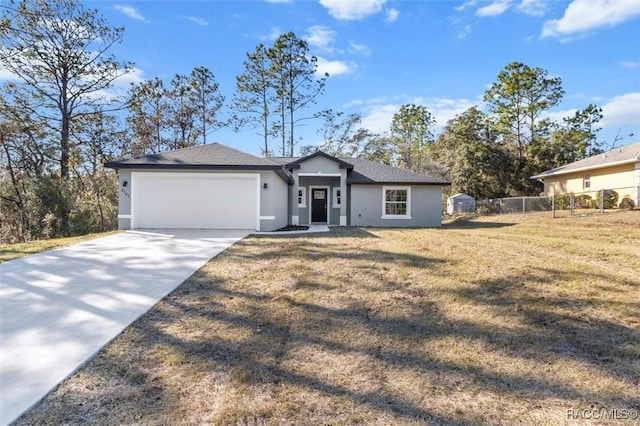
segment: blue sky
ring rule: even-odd
[[[244,58],[261,42],[268,46],[283,32],[292,31],[309,43],[311,54],[317,56],[321,71],[330,73],[325,92],[313,111],[327,108],[348,113],[360,112],[364,119],[364,126],[377,131],[388,130],[392,116],[402,104],[411,103],[427,106],[437,120],[436,133],[451,118],[474,105],[486,110],[481,97],[503,67],[514,60],[546,69],[550,75],[561,77],[566,94],[563,102],[551,112],[552,118],[561,118],[594,102],[605,110],[600,139],[610,145],[617,136],[617,146],[640,140],[640,0],[584,0],[550,1],[544,0],[394,1],[390,0],[140,1],[85,1],[86,6],[98,8],[111,25],[125,27],[124,41],[114,51],[119,59],[133,61],[136,68],[121,84],[156,77],[169,81],[175,73],[189,73],[195,66],[205,66],[213,72],[227,100],[232,98],[235,87],[235,76],[242,72]],[[221,129],[210,138],[257,155],[261,144],[260,137],[248,130],[237,134]],[[310,123],[297,132],[308,145],[320,141],[315,131],[321,122]]]

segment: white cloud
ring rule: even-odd
[[[185,19],[192,21],[201,26],[208,26],[209,24],[209,22],[203,19],[203,18],[191,16],[186,16]]]
[[[307,42],[312,46],[318,49],[323,52],[329,53],[333,53],[333,44],[335,40],[335,33],[336,32],[325,26],[319,25],[315,25],[308,28],[305,36],[304,37]]]
[[[459,39],[463,39],[465,38],[471,33],[472,29],[470,25],[466,25],[458,32],[457,37]]]
[[[19,80],[19,76],[3,68],[0,68],[0,81],[4,81]]]
[[[562,123],[564,118],[573,117],[578,110],[575,108],[572,109],[552,111],[548,111],[542,114],[542,118],[545,118],[552,122]]]
[[[145,19],[134,7],[121,5],[115,5],[114,8],[132,19],[145,21]]]
[[[476,10],[476,15],[483,17],[496,16],[500,15],[507,11],[511,4],[511,0],[494,0],[491,4],[482,7]]]
[[[331,61],[327,60],[321,57],[317,57],[317,67],[316,74],[322,76],[327,72],[331,78],[338,75],[351,73],[355,69],[355,65],[347,63],[343,61],[337,61],[339,60]]]
[[[432,115],[436,122],[434,129],[435,133],[441,132],[447,122],[473,106],[481,108],[484,104],[479,100],[440,98],[413,98],[405,97],[401,103],[396,102],[390,103],[380,99],[371,100],[366,103],[370,106],[365,107],[363,113],[363,127],[378,132],[389,131],[394,114],[398,112],[401,105],[406,104],[424,105]]]
[[[386,15],[385,22],[390,23],[391,23],[395,22],[398,18],[400,13],[397,9],[392,8],[386,10]]]
[[[120,88],[127,88],[133,83],[140,83],[146,80],[143,76],[144,72],[138,68],[134,67],[124,74],[119,77],[113,82],[115,87]]]
[[[631,69],[640,68],[640,62],[624,61],[619,61],[618,64],[622,67]]]
[[[545,23],[543,27],[541,37],[552,37],[567,38],[567,36],[572,36],[579,35],[600,27],[607,26],[613,26],[630,19],[640,14],[640,2],[635,0],[573,0],[568,6],[561,19],[550,20]]]
[[[459,6],[454,7],[455,10],[458,11],[463,11],[470,8],[474,7],[477,3],[477,0],[469,0]]]
[[[387,0],[319,0],[319,3],[326,8],[333,17],[339,20],[359,20],[369,16],[380,12]]]
[[[389,131],[393,116],[399,109],[399,105],[391,104],[385,105],[377,105],[366,109],[363,115],[362,123],[362,127],[375,132],[387,132]]]
[[[357,43],[353,41],[349,42],[348,52],[358,54],[366,57],[371,55],[371,49],[366,45]]]
[[[603,128],[608,128],[617,129],[623,127],[640,127],[640,98],[640,92],[622,94],[613,98],[602,106],[603,114],[603,118],[600,123]]]
[[[449,120],[454,118],[468,109],[474,106],[482,109],[483,104],[481,100],[458,99],[442,98],[433,98],[431,99],[426,99],[424,103],[423,103],[432,114],[436,121],[436,131],[441,131]]]
[[[518,12],[531,16],[543,16],[547,12],[548,8],[548,0],[522,0],[522,2],[514,9]]]
[[[259,39],[263,41],[275,41],[279,36],[283,34],[282,30],[278,27],[272,27],[270,30],[269,34],[265,35],[259,35],[258,38]]]

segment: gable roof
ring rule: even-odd
[[[450,182],[437,178],[388,165],[378,162],[361,158],[337,158],[324,154],[328,157],[340,161],[351,166],[347,179],[347,184],[410,184],[433,185],[450,185]],[[282,164],[288,168],[294,165],[298,165],[310,156],[301,158],[299,157],[275,157],[269,158],[273,161]]]
[[[449,185],[450,183],[441,179],[361,158],[337,158],[320,151],[305,157],[282,157],[264,158],[255,156],[218,143],[204,145],[160,153],[113,161],[105,163],[105,167],[115,169],[172,169],[195,170],[273,170],[289,184],[293,184],[293,177],[287,169],[299,168],[301,163],[312,158],[319,156],[335,161],[340,167],[348,170],[347,184],[409,184],[432,185]]]
[[[351,163],[330,155],[321,151],[316,151],[316,152],[301,158],[296,159],[293,161],[286,164],[288,168],[300,168],[301,164],[302,163],[313,158],[320,156],[335,162],[339,165],[339,168],[353,169],[353,165]]]
[[[531,179],[542,179],[546,177],[596,169],[631,163],[640,162],[640,141],[636,143],[617,148],[604,153],[595,155],[557,168],[546,171],[537,175],[532,176]]]
[[[105,167],[115,169],[127,168],[132,169],[148,169],[152,168],[173,169],[224,170],[273,170],[288,184],[293,184],[293,177],[282,165],[265,158],[255,156],[218,143],[204,145],[180,149],[162,153],[153,154],[109,162],[105,163]]]

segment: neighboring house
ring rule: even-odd
[[[545,195],[550,196],[554,195],[587,193],[592,196],[598,191],[612,189],[619,193],[619,199],[626,197],[631,198],[638,206],[640,199],[640,141],[633,144],[625,146],[550,170],[531,177],[543,182]]]
[[[336,158],[320,151],[302,158],[263,158],[254,156],[217,143],[111,162],[104,165],[118,171],[119,185],[119,229],[151,228],[250,229],[269,231],[291,225],[318,224],[385,227],[436,227],[441,225],[442,187],[450,184],[443,180],[359,158]]]

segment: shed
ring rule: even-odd
[[[450,215],[458,214],[473,213],[476,207],[476,203],[475,199],[471,196],[463,193],[459,193],[447,198],[447,213]]]

